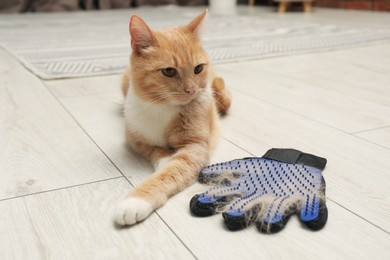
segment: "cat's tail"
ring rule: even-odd
[[[215,77],[212,82],[213,94],[217,107],[219,114],[223,116],[226,115],[231,105],[232,97],[230,92],[225,86],[224,80],[223,79],[219,77]]]

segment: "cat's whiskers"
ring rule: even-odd
[[[143,97],[147,100],[147,104],[148,104],[147,108],[151,114],[156,114],[161,113],[161,109],[164,109],[170,106],[169,103],[171,98],[168,96],[169,97],[162,96],[150,98],[150,95],[138,95],[138,97]],[[144,106],[140,106],[132,109],[136,112],[142,111],[146,110]]]
[[[156,104],[163,105],[163,103],[166,103],[167,105],[173,101],[176,101],[189,98],[188,97],[188,95],[186,93],[177,91],[168,92],[162,91],[156,91],[152,92],[148,92],[150,93],[144,95],[140,95],[140,97],[147,99],[151,102]]]
[[[170,94],[168,94],[164,92],[158,92],[154,91],[156,92],[150,92],[146,94],[140,95],[137,96],[148,100],[148,102],[155,103],[159,103],[161,101],[165,101],[165,102],[170,100],[171,99],[169,95]]]

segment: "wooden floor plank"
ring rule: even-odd
[[[1,230],[0,235],[0,259],[44,259],[45,253],[45,248],[42,244],[34,228],[31,224],[23,199],[12,199],[14,200],[2,201],[0,203],[0,209],[2,213],[0,215],[0,226]]]
[[[317,82],[312,77],[310,82],[295,79],[287,73],[283,75],[262,69],[262,61],[249,62],[234,64],[226,64],[216,66],[219,75],[223,77],[229,87],[268,102],[306,116],[330,126],[350,133],[377,128],[389,125],[390,121],[390,107],[379,103],[364,100],[344,93],[321,87],[325,80]],[[331,77],[332,73],[337,71],[337,67],[326,71],[327,75]],[[280,63],[290,63],[289,58],[278,59]],[[389,90],[385,88],[384,92],[390,94]],[[342,88],[343,84],[341,83],[336,86]],[[277,65],[273,68],[277,71]],[[388,81],[387,77],[383,80]]]
[[[158,210],[158,214],[163,217],[166,222],[199,259],[329,259],[387,259],[390,255],[388,248],[390,238],[389,234],[375,227],[366,221],[336,204],[328,200],[329,218],[325,228],[318,232],[313,232],[304,228],[294,216],[280,233],[270,235],[262,234],[253,226],[241,231],[233,232],[227,230],[223,223],[222,216],[218,215],[206,218],[198,218],[190,215],[187,208],[190,198],[195,194],[205,190],[199,183],[172,198],[163,208]]]
[[[0,50],[0,173],[0,199],[10,198],[23,195],[115,177],[121,175],[93,142],[89,138],[60,104],[37,78],[27,71],[8,54]]]
[[[385,50],[390,48],[390,44],[334,52],[300,56],[306,63],[308,67],[314,64],[318,64],[310,69],[289,73],[289,71],[277,69],[277,73],[282,72],[292,78],[302,81],[315,87],[319,87],[338,92],[346,96],[350,96],[376,104],[390,106],[390,77],[388,76],[390,72],[390,52]],[[293,68],[296,61],[292,60],[292,63],[288,63]]]
[[[234,105],[228,117],[223,122],[223,128],[222,135],[233,143],[256,155],[261,155],[268,149],[272,147],[278,147],[293,148],[324,157],[328,159],[328,164],[325,170],[324,175],[327,182],[327,195],[333,200],[357,214],[390,232],[390,199],[387,195],[390,185],[390,176],[388,172],[390,154],[389,150],[348,134],[336,130],[304,117],[268,103],[260,101],[256,98],[234,91]]]
[[[130,229],[126,228],[121,229],[115,228],[112,219],[112,211],[113,207],[124,191],[132,188],[124,178],[106,181],[16,199],[0,202],[1,216],[0,227],[2,231],[0,237],[0,259],[168,259],[194,259],[192,255],[155,213],[148,220]]]
[[[129,149],[126,144],[124,138],[123,102],[123,98],[118,90],[116,93],[105,94],[67,98],[61,98],[60,100],[63,104],[72,114],[76,120],[106,154],[116,154],[115,158],[112,158],[116,166],[125,174],[131,176],[130,181],[133,183],[138,183],[152,173],[153,169],[150,163]]]
[[[121,79],[121,75],[111,75],[109,76],[102,76],[88,77],[80,79],[79,78],[71,79],[54,80],[50,81],[51,80],[44,81],[44,84],[49,87],[52,93],[57,97],[71,97],[88,95],[105,93],[116,92],[118,91],[118,86],[120,86]]]
[[[220,259],[287,258],[292,256],[298,258],[323,257],[326,250],[327,257],[336,259],[373,257],[377,259],[388,256],[387,241],[390,237],[387,233],[345,209],[329,201],[330,215],[328,224],[322,232],[314,233],[306,230],[301,227],[296,219],[291,221],[285,231],[273,236],[269,236],[258,233],[254,227],[240,232],[229,232],[223,227],[221,216],[217,216],[209,218],[194,218],[189,212],[189,201],[194,194],[201,192],[206,188],[201,185],[197,184],[175,196],[162,208],[157,212],[193,253],[200,259]],[[60,99],[82,126],[87,131],[118,167],[135,185],[152,172],[149,167],[142,168],[129,152],[123,149],[124,138],[120,136],[119,126],[123,120],[118,113],[120,106],[120,93],[116,95],[102,95],[67,98]],[[239,134],[235,133],[238,139],[251,139],[252,146],[248,146],[249,150],[255,154],[261,155],[273,145],[277,146],[281,141],[274,143],[266,139],[264,145],[258,142],[262,138],[261,129],[251,128],[249,124],[234,120],[237,116],[235,108],[228,117],[222,120],[222,124],[227,128],[231,128],[233,120],[237,128],[241,129],[248,137],[244,138]],[[250,155],[229,141],[221,139],[212,162],[225,161]],[[296,148],[305,148],[309,151],[325,156],[328,154],[320,152],[322,147],[311,149],[303,145]],[[243,147],[248,147],[245,142],[238,142],[225,133],[226,138]],[[275,128],[269,129],[273,136],[285,133]],[[236,94],[235,92],[235,107],[241,107],[245,110]],[[333,172],[327,169],[324,177],[329,178]],[[264,113],[263,109],[256,109],[257,113]],[[248,117],[237,115],[247,121]],[[268,104],[275,110],[281,109]],[[125,163],[125,157],[128,157],[129,163]],[[303,124],[312,124],[303,120]],[[257,150],[253,151],[253,146],[257,146]],[[329,186],[335,185],[331,180]],[[378,252],[372,257],[373,251]],[[100,108],[95,110],[98,103]],[[292,121],[298,118],[293,116]],[[329,190],[335,190],[331,186]]]
[[[233,91],[233,107],[228,117],[222,120],[222,137],[212,162],[224,161],[254,155],[261,155],[270,147],[291,147],[326,157],[329,161],[324,173],[327,184],[329,219],[323,231],[314,232],[304,229],[294,216],[283,231],[274,235],[263,235],[253,227],[237,232],[227,232],[220,215],[207,218],[197,218],[191,215],[188,208],[189,201],[194,194],[204,191],[207,187],[196,184],[170,199],[167,204],[145,221],[131,228],[115,229],[112,222],[112,208],[122,195],[133,187],[121,178],[13,199],[0,201],[0,259],[193,259],[390,259],[389,243],[390,239],[390,199],[387,194],[390,187],[388,137],[389,117],[389,44],[376,46],[279,58],[234,64],[223,64],[216,67]],[[0,199],[116,177],[122,172],[134,186],[153,173],[150,164],[127,148],[124,143],[121,95],[119,89],[120,75],[44,82],[53,95],[49,94],[41,83],[8,56],[0,51],[0,146],[5,149],[0,150]],[[303,16],[292,12],[279,16],[265,8],[238,8],[240,14],[276,18],[283,21],[314,22],[354,27],[369,27],[377,29],[388,29],[390,17],[385,13],[336,10],[316,8],[315,12]],[[57,97],[75,119],[76,124],[52,95]]]
[[[390,149],[390,126],[388,127],[383,128],[372,130],[373,131],[368,131],[357,133],[355,135],[362,138],[372,142]]]
[[[366,70],[366,69],[353,65],[348,65],[346,66],[340,66],[338,70],[333,70],[330,74],[329,70],[325,69],[305,71],[304,73],[296,73],[290,76],[293,79],[298,80],[310,85],[334,91],[343,95],[359,99],[370,103],[388,107],[390,107],[390,77],[385,74]]]
[[[390,44],[383,44],[383,45],[367,47],[368,48],[358,48],[349,50],[342,53],[342,55],[337,55],[337,53],[332,53],[329,57],[338,63],[340,61],[346,64],[354,65],[355,67],[359,67],[369,72],[369,71],[380,73],[387,76],[390,72],[390,52],[387,50],[390,48]]]

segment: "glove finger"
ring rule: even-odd
[[[246,158],[242,159],[239,159],[221,163],[213,164],[202,169],[200,173],[198,181],[201,183],[225,183],[225,182],[229,183],[230,181],[240,177],[249,172],[248,170],[250,166],[249,166],[253,159],[260,159],[258,158]]]
[[[256,193],[256,190],[251,193],[249,193],[242,197],[236,199],[229,204],[226,211],[222,214],[224,219],[225,224],[229,230],[238,230],[243,229],[249,226],[255,222],[257,218],[261,208],[261,203],[262,197],[265,193]]]
[[[257,221],[257,227],[260,232],[265,233],[274,233],[278,232],[284,228],[288,221],[291,215],[292,215],[297,211],[296,206],[296,198],[290,197],[277,197],[275,198],[268,198],[264,203],[262,209],[259,214]]]
[[[213,215],[217,212],[222,212],[226,205],[228,205],[234,198],[242,195],[237,184],[232,186],[221,186],[215,187],[204,193],[193,196],[190,202],[190,209],[193,214],[201,217]]]
[[[237,212],[239,211],[229,211],[225,212],[222,214],[224,221],[225,224],[228,229],[234,231],[243,229],[251,225],[255,222],[257,215],[260,209],[260,205],[252,205],[254,206],[245,211]]]
[[[234,198],[239,197],[243,197],[243,201],[259,193],[264,194],[264,190],[260,187],[256,187],[260,178],[256,172],[253,173],[249,171],[246,166],[248,166],[248,161],[242,162],[232,162],[230,167],[237,167],[233,165],[243,164],[242,168],[245,170],[246,178],[233,179],[226,182],[222,183],[218,186],[214,187],[205,193],[198,195],[194,196],[190,202],[190,208],[193,213],[198,216],[208,216],[213,214],[218,211],[218,212],[222,212],[226,207]],[[227,175],[225,174],[221,174],[220,180]],[[238,165],[237,168],[241,168]],[[238,161],[243,161],[241,160],[235,160]],[[235,205],[233,202],[233,207]]]
[[[320,229],[325,226],[328,216],[328,211],[326,206],[325,195],[325,181],[322,177],[321,188],[316,193],[306,194],[305,199],[301,204],[300,211],[300,219],[302,223],[310,229],[315,231]]]
[[[269,171],[270,167],[276,167],[272,162],[260,158],[249,158],[249,170],[246,174],[245,178],[241,178],[235,182],[239,186],[243,196],[240,199],[236,200],[230,204],[227,211],[223,215],[227,227],[232,230],[242,229],[250,225],[258,219],[260,212],[265,211],[262,209],[268,209],[268,206],[272,204],[274,199],[280,196],[286,196],[286,192],[278,192],[282,188],[279,184],[274,187],[272,186],[277,182],[277,178],[268,175],[263,171]]]
[[[202,217],[210,216],[216,213],[217,212],[219,207],[222,207],[228,203],[229,198],[225,196],[214,200],[212,200],[203,194],[194,195],[190,202],[190,209],[193,214],[197,216]]]

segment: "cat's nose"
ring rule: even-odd
[[[193,95],[196,91],[195,87],[190,86],[186,88],[185,91],[187,93],[191,95]]]

